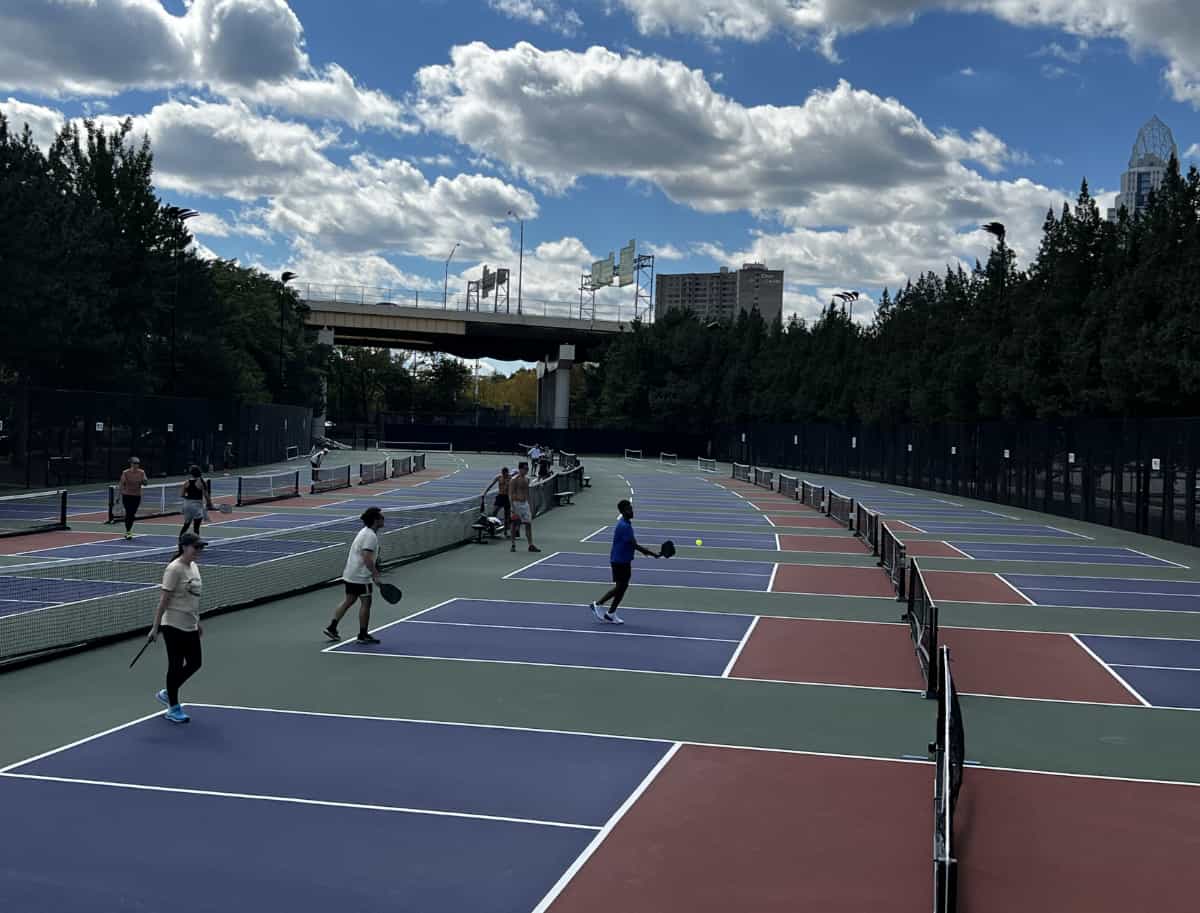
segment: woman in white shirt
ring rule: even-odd
[[[177,554],[164,571],[160,597],[149,639],[153,641],[162,633],[168,657],[166,687],[156,694],[157,699],[168,707],[165,718],[173,723],[187,723],[190,719],[179,703],[179,688],[200,669],[202,662],[201,646],[200,603],[202,583],[197,559],[207,543],[194,533],[188,532],[180,536]]]
[[[336,609],[331,622],[323,632],[328,639],[335,642],[339,641],[338,623],[356,600],[360,602],[359,619],[359,632],[355,642],[362,644],[379,644],[379,640],[369,633],[369,626],[373,585],[379,582],[380,545],[378,533],[384,526],[383,511],[378,507],[370,507],[361,514],[363,529],[359,530],[351,545],[342,577],[346,596]]]

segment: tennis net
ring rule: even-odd
[[[852,514],[854,509],[854,498],[843,496],[831,490],[828,494],[828,515],[832,518],[848,528],[850,527]]]
[[[958,796],[962,785],[965,760],[965,732],[958,694],[951,675],[949,647],[941,646],[936,653],[936,697],[938,702],[936,740],[929,746],[935,762],[933,861],[934,867],[934,913],[955,913],[957,897],[957,860],[955,856],[954,819]]]
[[[340,467],[324,467],[312,469],[311,493],[315,494],[335,490],[350,488],[352,484],[351,477],[352,467],[348,464]]]
[[[300,458],[300,448],[296,445],[289,445],[285,447],[285,461],[292,461]]]
[[[705,458],[697,458],[697,470],[703,472],[716,473],[718,470],[717,460]]]
[[[360,484],[369,484],[389,479],[389,462],[386,460],[375,463],[360,463]]]
[[[898,598],[903,599],[905,595],[906,550],[904,544],[898,540],[886,521],[880,521],[878,537],[879,541],[879,564],[892,582],[896,589]]]
[[[856,504],[855,513],[855,532],[870,549],[873,555],[878,555],[879,544],[878,527],[878,514],[865,507],[861,502]]]
[[[182,482],[178,482],[143,486],[142,495],[134,517],[138,520],[182,514],[183,509]],[[124,505],[118,486],[108,486],[108,523],[115,523],[124,518]],[[211,480],[206,479],[204,483],[209,498],[217,502],[229,502],[229,495],[213,499]]]
[[[578,454],[564,451],[558,451],[558,460],[560,468],[565,469],[570,469],[580,464]]]
[[[0,604],[0,666],[147,630],[152,620],[164,568],[174,555],[174,548],[156,544],[140,548],[136,540],[114,560],[111,549],[105,556],[5,567],[0,573],[0,588],[5,598]],[[341,515],[289,528],[213,539],[200,561],[204,578],[203,611],[207,614],[249,605],[330,583],[341,577],[350,543],[363,525],[356,509]],[[386,525],[380,538],[384,568],[431,554],[470,540],[479,512],[478,494],[451,501],[403,508],[385,508]],[[582,489],[582,466],[530,484],[530,507],[537,516],[555,507],[554,492]]]
[[[368,449],[373,449],[383,451],[397,451],[406,452],[429,451],[453,453],[453,442],[390,441],[371,441]]]
[[[660,464],[673,465],[677,465],[678,461],[678,454],[674,453],[660,452],[659,459]]]
[[[907,611],[902,619],[908,621],[915,653],[926,684],[926,698],[936,697],[936,670],[933,666],[938,646],[938,608],[929,591],[915,558],[910,564]]]
[[[630,449],[626,448],[624,451],[624,460],[633,460],[640,461],[643,457],[643,452],[639,449]]]
[[[765,488],[772,491],[774,487],[774,472],[769,470],[764,470],[754,466],[752,471],[753,475],[753,485]]]
[[[818,511],[822,511],[824,507],[825,493],[825,487],[820,485],[815,485],[802,479],[801,484],[801,499],[803,503]]]
[[[797,500],[799,493],[799,478],[780,473],[778,477],[778,493],[790,499]]]
[[[751,466],[734,462],[732,465],[732,471],[731,478],[738,480],[749,482]]]
[[[58,490],[47,492],[17,495],[0,498],[0,537],[13,536],[41,532],[49,532],[67,529],[67,490]]]
[[[273,473],[238,477],[236,506],[240,506],[274,501],[300,496],[300,474],[297,470],[283,473]]]

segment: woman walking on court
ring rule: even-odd
[[[339,641],[338,626],[339,622],[356,600],[360,602],[358,644],[379,644],[379,640],[369,633],[369,627],[373,585],[380,583],[380,544],[378,534],[385,524],[382,510],[378,507],[369,507],[361,516],[363,527],[357,534],[351,545],[342,577],[346,596],[336,609],[332,620],[323,633],[330,641]]]
[[[156,698],[168,707],[164,718],[174,723],[188,723],[190,718],[180,705],[179,690],[200,668],[202,663],[201,643],[200,600],[202,589],[201,575],[197,560],[207,543],[191,532],[182,534],[175,558],[169,563],[162,578],[160,598],[149,639],[154,642],[161,631],[167,651],[168,663],[165,688],[156,693]]]
[[[208,519],[208,510],[213,509],[210,492],[210,483],[204,479],[201,468],[193,464],[189,470],[189,477],[180,489],[183,500],[183,524],[180,535],[186,534],[191,526],[191,532],[198,536],[202,522]]]
[[[632,565],[635,550],[649,557],[659,558],[660,554],[641,546],[636,540],[631,522],[634,516],[633,504],[627,498],[617,504],[620,517],[614,529],[610,560],[614,586],[599,599],[589,605],[596,619],[607,623],[619,625],[624,623],[617,611],[631,581]],[[611,600],[613,605],[604,612],[600,609]]]
[[[497,516],[502,507],[504,512],[505,539],[510,536],[510,508],[509,493],[510,475],[509,470],[506,466],[501,469],[500,474],[495,477],[483,493],[484,500],[493,486],[498,486],[493,508],[493,514]]]
[[[135,456],[130,458],[128,467],[121,474],[119,481],[119,487],[124,511],[125,539],[133,539],[132,531],[137,511],[141,502],[143,490],[147,480],[146,472],[140,467],[140,459]]]

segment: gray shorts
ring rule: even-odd
[[[190,500],[184,500],[182,512],[185,522],[192,522],[196,520],[208,521],[208,514],[205,506],[202,501]]]
[[[512,510],[515,517],[519,518],[522,523],[532,523],[532,516],[529,503],[526,501],[514,501],[512,504]]]

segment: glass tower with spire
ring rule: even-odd
[[[1148,206],[1150,194],[1161,186],[1166,176],[1169,162],[1173,158],[1178,159],[1178,151],[1172,132],[1156,115],[1150,119],[1140,130],[1132,151],[1128,169],[1121,177],[1121,193],[1117,195],[1113,208],[1108,211],[1109,221],[1115,221],[1121,208],[1125,208],[1131,216]]]

